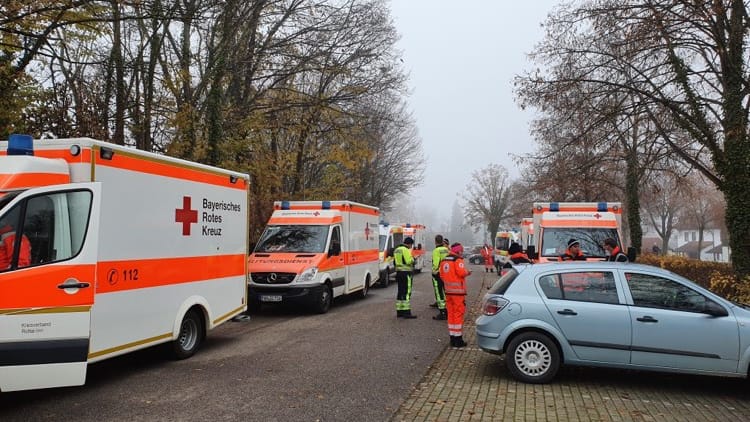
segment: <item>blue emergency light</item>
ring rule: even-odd
[[[558,212],[560,211],[559,204],[558,202],[551,202],[550,205],[550,211],[553,212]]]
[[[7,153],[7,155],[27,155],[34,156],[33,145],[33,140],[32,136],[28,135],[18,134],[11,134],[9,138]]]
[[[329,201],[322,201],[322,209],[327,210],[331,209],[331,202]]]
[[[282,201],[281,205],[281,209],[284,210],[288,210],[290,209],[290,205],[289,201]]]
[[[597,211],[600,212],[606,212],[608,211],[607,202],[598,202],[597,205]]]

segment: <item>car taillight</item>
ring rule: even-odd
[[[494,296],[485,299],[482,309],[483,314],[488,316],[495,315],[508,305],[509,301],[503,297]]]

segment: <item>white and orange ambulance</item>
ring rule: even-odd
[[[503,265],[509,261],[509,255],[508,251],[511,244],[518,241],[518,233],[511,230],[501,230],[496,233],[493,257],[493,262],[495,267],[499,273]]]
[[[378,253],[379,219],[380,214],[378,208],[349,201],[275,201],[273,212],[249,260],[250,279],[248,288],[252,307],[264,303],[295,303],[305,305],[320,313],[328,312],[334,297],[355,293],[365,298],[370,287],[378,281],[379,275]]]
[[[602,246],[605,238],[613,238],[623,251],[621,231],[622,206],[620,202],[538,202],[533,204],[532,214],[533,220],[534,245],[530,246],[530,257],[534,256],[540,262],[559,260],[561,255],[565,253],[569,240],[574,239],[579,242],[583,253],[588,260],[601,260],[607,257],[607,253]]]
[[[404,238],[411,237],[414,241],[412,252],[412,255],[414,259],[414,272],[421,272],[425,265],[425,260],[426,256],[424,247],[425,245],[425,240],[426,226],[419,224],[414,224],[406,223],[401,226],[402,228],[401,232],[403,236],[396,245],[402,243]]]
[[[392,229],[392,227],[388,222],[382,221],[379,224],[379,244],[378,248],[379,252],[379,285],[384,288],[389,286],[390,280],[390,275],[395,273],[395,266],[393,256],[393,251],[397,245],[394,244]]]
[[[247,215],[248,176],[242,174],[85,138],[73,139],[33,140],[28,136],[14,135],[0,147],[0,225],[14,234],[8,267],[0,269],[0,391],[10,391],[84,384],[87,364],[169,341],[176,358],[191,357],[208,331],[246,310]]]
[[[534,245],[533,217],[524,217],[521,222],[520,239],[521,246],[523,251],[526,251],[529,245]]]

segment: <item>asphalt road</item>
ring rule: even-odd
[[[90,365],[85,386],[0,394],[0,420],[4,422],[18,421],[71,420],[78,422],[107,420],[134,421],[385,421],[393,415],[444,349],[448,339],[446,322],[430,319],[437,312],[427,306],[434,301],[429,273],[420,273],[415,278],[412,308],[418,319],[408,320],[395,318],[395,282],[387,288],[372,288],[365,299],[338,298],[328,313],[322,315],[303,313],[280,307],[263,308],[246,322],[229,322],[210,332],[201,350],[189,360],[169,361],[163,348],[153,348]]]

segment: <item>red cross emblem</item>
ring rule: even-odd
[[[597,219],[601,218],[602,217],[601,214],[597,213],[593,215],[595,216],[594,217]]]
[[[191,210],[191,198],[186,195],[183,199],[183,209],[176,209],[175,216],[175,222],[182,223],[182,232],[183,236],[189,236],[190,234],[191,223],[197,223],[198,219],[198,214],[197,210]]]
[[[370,229],[369,228],[369,223],[366,223],[366,226],[364,231],[366,239],[367,240],[369,240]]]

